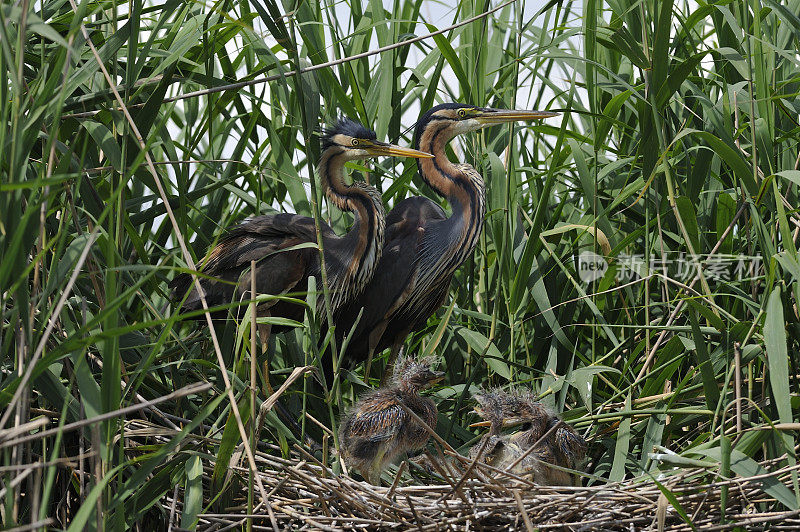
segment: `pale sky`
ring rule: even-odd
[[[424,21],[440,29],[453,25],[456,12],[452,6],[444,2],[425,0],[422,5],[421,10]],[[531,107],[530,98],[532,94],[537,94],[542,89],[540,82],[534,81],[535,86],[531,86],[529,80],[527,85],[518,86],[517,101],[517,108]],[[546,3],[546,0],[519,0],[519,8],[524,14],[526,24]],[[344,0],[328,4],[333,6],[339,20],[348,24],[350,20],[350,3]],[[273,45],[274,41],[261,20],[258,18],[253,21],[253,30],[263,37],[267,45]],[[571,83],[568,76],[554,69],[550,79],[566,90]],[[420,113],[420,108],[411,107],[403,117],[402,122],[405,127],[413,125]],[[452,87],[456,87],[457,83],[450,67],[446,65],[443,71],[441,85],[445,83]],[[409,64],[419,63],[424,57],[417,47],[412,46],[408,60]],[[232,138],[227,142],[222,154],[223,158],[230,157],[238,139]],[[580,13],[572,13],[568,22],[570,26],[581,26]],[[426,26],[420,23],[415,28],[416,35],[423,35],[431,32]],[[277,205],[271,206],[277,210],[292,211],[293,207],[287,204]],[[234,47],[243,45],[241,41],[231,41],[227,45],[235,55]],[[249,89],[260,95],[265,88],[262,84]],[[375,65],[380,61],[381,55],[376,55],[369,58],[370,64]],[[551,91],[547,88],[543,102],[548,102],[553,96]],[[391,10],[394,2],[387,0],[383,0],[384,7]],[[542,15],[534,21],[534,26],[541,26],[544,16]],[[324,31],[329,47],[332,43],[330,32]],[[497,6],[505,2],[493,0],[489,9]],[[378,48],[377,39],[373,33],[372,47]],[[426,39],[426,45],[435,46],[432,39]],[[581,42],[573,42],[576,49],[581,47]],[[304,182],[307,178],[308,174],[305,170],[302,174]],[[343,30],[350,33],[354,30],[346,26]],[[167,172],[173,174],[173,168],[168,165]],[[237,180],[239,187],[244,184],[242,179]],[[267,116],[271,114],[269,109],[263,109]],[[306,190],[310,192],[309,183],[305,182]],[[362,0],[362,5],[368,5],[368,0]],[[295,162],[299,161],[301,154],[297,154]],[[196,165],[192,164],[192,171],[196,170]],[[552,28],[553,23],[552,19],[548,25]],[[385,139],[384,140],[397,141],[397,139]],[[468,17],[461,15],[460,20]],[[269,102],[267,97],[262,101]],[[325,110],[328,114],[333,110]],[[407,73],[403,76],[411,76]]]

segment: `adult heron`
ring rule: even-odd
[[[446,145],[456,136],[488,127],[512,122],[538,120],[559,115],[552,112],[488,108],[456,103],[445,103],[432,108],[422,115],[415,128],[414,147],[433,154],[432,159],[421,159],[418,163],[421,179],[438,194],[446,198],[452,208],[452,215],[448,217],[439,205],[426,197],[411,197],[398,202],[386,218],[386,238],[382,255],[372,279],[361,294],[340,308],[335,319],[336,331],[340,339],[353,331],[343,359],[356,362],[372,358],[373,354],[391,346],[389,365],[393,363],[406,337],[412,332],[424,328],[428,319],[444,302],[454,272],[471,254],[476,245],[483,226],[485,213],[485,184],[479,172],[469,164],[451,162],[445,152]]]
[[[375,133],[354,120],[342,118],[322,135],[321,142],[322,154],[317,168],[321,187],[332,204],[353,214],[354,222],[349,232],[341,237],[328,225],[321,221],[321,228],[325,262],[333,310],[359,294],[372,276],[382,253],[385,227],[385,214],[380,193],[373,187],[358,181],[346,186],[343,178],[345,162],[352,160],[388,156],[433,158],[427,153],[378,141]],[[321,271],[319,252],[314,246],[303,245],[317,243],[314,218],[294,214],[282,213],[255,217],[231,229],[210,253],[202,271],[205,276],[200,279],[208,306],[212,307],[250,298],[251,277],[249,271],[252,261],[256,261],[255,286],[257,294],[287,295],[291,293],[303,298],[311,275],[319,280]],[[179,301],[186,295],[181,305],[182,313],[202,309],[201,298],[188,273],[176,277],[171,284],[174,300]],[[258,316],[273,316],[302,320],[304,310],[302,305],[278,298],[259,305]],[[214,318],[223,318],[228,314],[224,311],[214,313]],[[270,333],[262,331],[262,342]],[[276,327],[274,332],[280,332],[284,327]]]

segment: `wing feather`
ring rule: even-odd
[[[301,244],[317,242],[313,219],[305,216],[281,213],[256,217],[230,229],[210,253],[202,269],[203,273],[212,277],[200,279],[208,302],[212,306],[231,302],[235,293],[240,295],[249,290],[249,280],[242,280],[237,289],[242,273],[250,267],[251,261],[257,261],[257,291],[262,294],[281,294],[294,290],[297,284],[318,268],[315,250],[309,248],[301,249],[289,249]],[[182,312],[201,308],[200,298],[188,274],[180,274],[170,283],[173,293],[173,299],[180,300],[187,291],[189,292],[182,307]],[[333,230],[323,223],[323,235],[333,235]]]

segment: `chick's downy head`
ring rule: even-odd
[[[411,357],[403,357],[397,361],[393,375],[394,384],[404,388],[416,391],[425,389],[440,381],[444,376],[443,372],[432,370],[435,360],[431,357],[426,357],[419,359]]]

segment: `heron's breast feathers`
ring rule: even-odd
[[[346,260],[338,262],[346,264],[343,268],[328,271],[329,284],[332,294],[332,306],[334,311],[360,295],[373,276],[382,254],[386,227],[382,203],[379,209],[362,209],[358,211],[359,217],[352,231],[356,231],[355,238],[341,237],[341,241],[355,244],[352,249],[348,248],[341,250],[351,255]]]
[[[437,288],[444,282],[448,287],[451,277],[472,253],[477,244],[483,227],[486,209],[485,198],[485,184],[479,172],[469,164],[460,163],[453,166],[464,176],[459,180],[460,206],[461,211],[446,219],[434,223],[427,227],[420,240],[417,256],[413,289],[404,299],[402,305],[396,305],[398,314],[411,318],[426,317],[430,314],[427,302],[433,293],[439,299]]]

